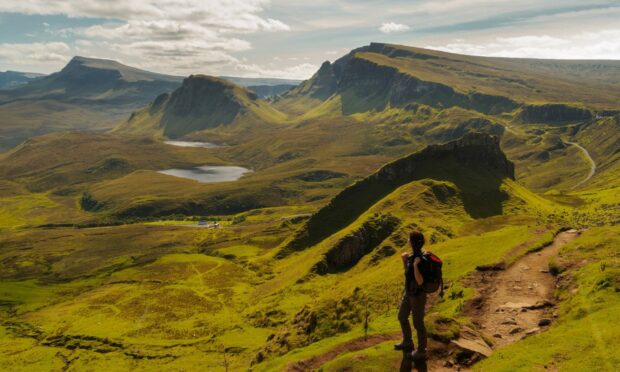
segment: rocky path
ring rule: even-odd
[[[528,336],[545,330],[554,320],[554,302],[555,278],[549,271],[549,261],[556,256],[561,247],[578,237],[580,232],[575,229],[557,233],[552,243],[541,250],[526,255],[504,270],[489,270],[476,273],[466,285],[475,288],[478,294],[465,308],[465,313],[470,316],[476,329],[462,327],[460,338],[447,345],[433,341],[429,342],[429,360],[425,363],[416,365],[408,358],[403,358],[400,371],[415,371],[464,371],[468,369],[453,358],[464,350],[470,354],[469,362],[474,362],[483,357],[491,355],[495,349],[518,341]],[[358,339],[342,344],[326,353],[288,365],[287,371],[306,371],[317,370],[325,363],[343,353],[365,349],[388,340],[397,341],[401,336],[398,334],[369,336],[367,340]],[[481,335],[493,341],[492,348],[488,346]]]
[[[488,338],[492,339],[496,348],[515,342],[531,334],[539,332],[549,326],[554,321],[554,301],[555,279],[549,272],[549,262],[552,257],[556,256],[560,248],[577,237],[580,233],[575,230],[560,232],[554,239],[553,243],[538,252],[528,254],[504,271],[487,271],[479,274],[477,290],[479,295],[473,302],[469,311],[473,321]]]
[[[588,150],[583,147],[577,143],[575,142],[566,141],[566,143],[574,146],[581,150],[588,160],[590,164],[590,170],[587,176],[581,181],[572,187],[572,189],[574,189],[586,182],[595,174],[596,170],[596,164],[591,156],[588,151]]]

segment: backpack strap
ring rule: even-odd
[[[440,290],[439,295],[442,299],[444,295],[444,290],[443,275],[440,279]]]

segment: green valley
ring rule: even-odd
[[[430,341],[428,368],[434,370],[510,371],[599,369],[613,371],[620,362],[617,346],[620,332],[613,324],[620,290],[619,234],[620,208],[620,62],[549,60],[468,56],[391,44],[371,43],[323,65],[311,78],[298,84],[278,80],[290,90],[252,90],[253,86],[278,86],[272,82],[239,81],[196,74],[183,79],[134,69],[114,62],[77,57],[60,72],[0,93],[0,129],[5,152],[0,153],[0,370],[128,370],[377,371],[401,369],[407,360],[391,346],[401,338],[397,315],[403,285],[401,253],[407,249],[407,235],[413,229],[425,233],[428,248],[444,260],[445,296],[429,295],[426,320]],[[481,326],[484,306],[497,290],[491,280],[528,257],[546,252],[560,232],[574,234],[556,246],[557,253],[534,269],[553,287],[548,303],[521,305],[511,317],[543,317],[549,321],[534,330],[513,327],[491,332]],[[249,170],[235,181],[210,182],[205,167],[239,166]],[[171,168],[203,172],[206,183],[160,173]],[[57,124],[37,128],[38,114]]]

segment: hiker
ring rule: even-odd
[[[424,279],[420,270],[419,265],[422,259],[422,248],[425,242],[425,238],[421,232],[414,231],[409,234],[409,243],[412,249],[412,254],[405,252],[401,255],[405,271],[405,289],[398,314],[398,318],[402,329],[403,339],[401,343],[395,345],[395,350],[402,350],[406,351],[415,349],[412,337],[412,332],[409,320],[409,315],[412,314],[414,327],[416,331],[417,335],[418,348],[410,354],[413,359],[426,359],[427,333],[424,323],[424,316],[426,300],[426,293],[423,288]]]

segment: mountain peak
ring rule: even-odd
[[[147,110],[151,116],[157,113],[162,117],[157,127],[163,128],[163,134],[171,138],[181,137],[189,133],[232,123],[239,115],[257,105],[257,98],[256,94],[223,79],[216,77],[204,75],[191,75],[183,80],[182,85],[170,94],[164,94],[156,98]],[[131,127],[132,119],[129,119],[128,126]]]
[[[58,74],[62,77],[74,78],[77,76],[82,78],[86,75],[91,76],[96,75],[101,76],[106,73],[106,79],[120,79],[127,82],[150,81],[161,81],[177,83],[181,81],[181,77],[156,73],[125,65],[117,61],[109,59],[104,59],[81,56],[74,56]]]

